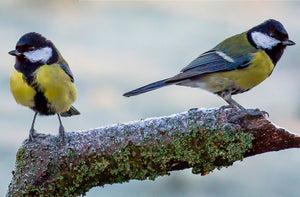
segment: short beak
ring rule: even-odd
[[[8,53],[13,56],[19,56],[23,54],[21,53],[17,50],[11,50],[13,51],[9,51]]]
[[[291,45],[295,45],[296,43],[294,41],[290,40],[287,40],[280,42],[284,45],[290,46]]]

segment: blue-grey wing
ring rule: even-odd
[[[189,66],[184,67],[179,74],[169,79],[168,82],[171,82],[183,80],[191,77],[195,77],[204,74],[215,72],[229,71],[232,70],[244,68],[250,65],[251,60],[253,56],[246,56],[232,57],[228,55],[224,52],[215,50],[211,50],[206,52],[202,54],[188,65]]]
[[[62,64],[64,63],[59,63],[60,66],[64,71],[70,78],[72,82],[74,82],[74,78],[72,73],[68,65]]]

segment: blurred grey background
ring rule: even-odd
[[[99,127],[105,125],[155,116],[167,115],[188,110],[195,107],[211,108],[225,105],[224,101],[218,97],[202,90],[175,86],[165,88],[135,97],[128,98],[122,97],[123,93],[148,83],[174,75],[196,57],[200,54],[208,50],[227,37],[242,32],[271,18],[281,21],[297,45],[287,49],[270,78],[251,91],[234,97],[247,108],[259,108],[269,112],[273,122],[294,132],[299,132],[300,120],[300,77],[300,27],[299,23],[300,11],[300,3],[295,1],[255,1],[247,2],[225,1],[171,1],[163,2],[155,1],[137,2],[81,1],[1,0],[0,5],[0,94],[1,98],[0,107],[0,195],[5,195],[11,177],[17,149],[27,137],[34,113],[29,109],[16,104],[9,90],[9,77],[14,65],[14,58],[6,53],[13,49],[17,41],[24,33],[36,31],[53,41],[69,64],[73,72],[78,90],[78,98],[74,105],[82,115],[62,119],[66,130],[75,131]],[[290,196],[300,196],[300,152],[298,148],[277,152],[264,154],[249,158],[241,162],[235,162],[232,167],[217,170],[206,176],[194,175],[188,170],[173,173],[169,176],[161,177],[154,181],[133,181],[123,184],[116,184],[92,189],[86,196],[128,196],[132,197],[205,196],[219,197],[246,196]],[[58,134],[58,119],[54,116],[37,118],[36,127],[38,132]]]

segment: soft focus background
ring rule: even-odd
[[[70,131],[78,131],[110,124],[155,116],[167,115],[188,110],[195,107],[219,107],[225,104],[223,100],[213,94],[200,90],[175,86],[165,88],[135,97],[128,98],[122,97],[122,93],[151,82],[172,76],[200,54],[208,50],[227,37],[242,32],[271,18],[281,21],[297,45],[287,49],[270,78],[251,91],[234,97],[247,108],[260,108],[270,113],[270,119],[277,124],[294,132],[299,132],[300,122],[300,64],[300,2],[281,2],[259,1],[247,2],[217,1],[137,2],[66,1],[47,1],[33,0],[29,1],[3,0],[0,3],[0,98],[0,197],[5,194],[14,169],[15,154],[18,148],[27,137],[34,113],[29,109],[16,104],[9,90],[9,77],[14,65],[14,58],[6,53],[14,48],[17,41],[25,32],[36,31],[53,41],[69,64],[73,72],[78,90],[78,98],[74,105],[82,115],[63,119],[64,127]],[[216,170],[207,176],[193,175],[190,170],[171,173],[171,176],[160,177],[155,181],[133,181],[123,184],[116,184],[92,189],[86,196],[128,196],[132,197],[171,196],[210,196],[214,197],[251,196],[284,196],[295,197],[300,195],[300,152],[298,148],[277,152],[264,154],[249,158],[241,162],[235,162],[232,167]],[[38,132],[58,134],[57,116],[37,117],[36,128]]]

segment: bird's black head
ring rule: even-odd
[[[16,48],[19,52],[26,52],[31,51],[49,46],[50,41],[46,40],[47,39],[40,34],[34,32],[30,32],[30,33],[25,34],[21,37],[17,43]]]
[[[10,55],[16,56],[15,68],[26,76],[29,81],[31,80],[32,76],[31,76],[34,71],[41,66],[47,64],[52,64],[59,61],[59,57],[55,47],[52,42],[44,37],[40,34],[33,32],[29,32],[31,33],[24,34],[19,40],[16,45],[16,49],[9,52]]]
[[[35,64],[40,65],[47,64],[51,64],[57,61],[58,61],[58,55],[56,51],[56,49],[52,42],[44,37],[40,34],[34,32],[30,32],[30,33],[25,34],[21,37],[17,43],[16,48],[16,49],[9,52],[10,55],[16,56],[16,60],[21,64]]]
[[[280,22],[273,19],[269,19],[263,23],[250,29],[247,33],[247,37],[249,41],[254,47],[265,50],[272,60],[274,64],[276,64],[278,60],[279,60],[285,48],[290,45],[295,45],[295,42],[291,41],[286,30]]]

